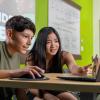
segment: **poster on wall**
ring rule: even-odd
[[[80,6],[79,6],[70,0],[49,0],[49,11],[48,15],[49,13],[48,18],[49,16],[48,21],[48,26],[51,26],[55,28],[58,32],[60,36],[62,45],[62,49],[72,53],[75,54],[80,55]]]
[[[4,41],[6,39],[5,32],[5,24],[7,20],[11,17],[15,15],[20,15],[30,18],[35,24],[35,0],[0,0],[0,41]],[[33,40],[34,42],[34,39]]]

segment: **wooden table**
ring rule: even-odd
[[[61,74],[52,73],[50,74],[44,74],[49,78],[50,78],[49,80],[35,81],[19,80],[2,79],[0,79],[0,87],[5,87],[20,88],[32,88],[43,89],[62,90],[77,91],[84,92],[88,92],[95,93],[100,92],[100,82],[86,82],[72,81],[62,80],[55,77]]]

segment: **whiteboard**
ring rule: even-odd
[[[20,15],[30,18],[35,24],[35,0],[0,0],[0,41],[5,41],[6,37],[5,30],[5,24],[7,20],[11,17],[15,15]]]
[[[48,26],[54,27],[58,32],[60,36],[62,45],[62,49],[66,51],[70,52],[74,54],[80,55],[80,9],[76,7],[71,4],[70,4],[66,1],[70,1],[73,2],[70,0],[49,0],[48,4],[49,3],[48,19]]]

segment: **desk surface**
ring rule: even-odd
[[[44,74],[49,78],[50,78],[49,80],[35,81],[18,80],[2,79],[0,79],[0,87],[7,87],[22,88],[32,88],[43,89],[47,89],[62,90],[68,90],[73,91],[88,92],[100,92],[100,82],[86,82],[72,81],[62,80],[55,77],[59,75],[60,74],[52,73],[50,74]]]

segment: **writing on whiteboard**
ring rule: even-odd
[[[58,32],[60,36],[62,45],[62,49],[73,53],[74,54],[80,54],[80,10],[71,5],[66,2],[64,1],[66,0],[49,0],[49,18],[48,22],[49,26],[51,26],[55,28]]]

